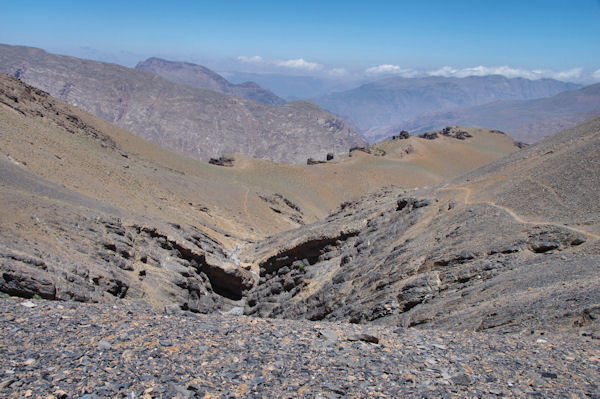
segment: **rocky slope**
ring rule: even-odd
[[[254,235],[255,243],[249,243],[241,228],[244,213],[258,212],[261,220],[278,219],[301,225],[311,207],[274,191],[256,189],[262,174],[283,179],[286,185],[301,183],[306,175],[299,175],[296,183],[265,164],[245,163],[246,178],[233,167],[205,165],[207,175],[201,179],[202,170],[122,132],[108,129],[92,117],[6,76],[1,103],[3,137],[2,142],[2,290],[16,295],[101,302],[120,298],[143,298],[159,307],[170,304],[203,312],[245,305],[247,314],[390,324],[404,326],[429,325],[455,329],[495,329],[503,331],[597,324],[597,265],[600,210],[596,196],[598,186],[599,118],[499,160],[448,184],[415,191],[394,187],[345,204],[325,220],[264,238],[275,226]],[[430,171],[451,166],[431,163],[444,151],[451,160],[472,157],[488,143],[516,148],[511,140],[499,133],[447,128],[436,139],[415,137],[400,138],[355,152],[333,172],[391,158],[415,170],[426,164]],[[208,208],[186,191],[200,192],[203,185],[233,185],[236,173],[243,186],[220,192]],[[254,175],[253,190],[242,181]],[[337,165],[304,166],[309,171]],[[255,228],[267,229],[270,222],[261,222]],[[518,293],[507,299],[501,294],[508,291]],[[543,268],[545,280],[538,278]]]
[[[510,79],[500,76],[473,76],[464,78],[429,77],[425,78],[406,78],[396,77],[384,79],[363,85],[357,88],[316,98],[315,102],[325,109],[343,117],[352,122],[370,143],[387,136],[378,135],[378,128],[398,126],[427,112],[436,111],[446,111],[461,107],[480,105],[502,100],[519,100],[548,97],[563,91],[575,89],[578,85],[548,79],[534,80],[519,78]],[[471,121],[456,123],[449,123],[434,128],[440,128],[447,125],[474,125]],[[493,128],[500,128],[495,126],[478,125]]]
[[[350,147],[363,144],[362,139],[339,118],[324,111],[314,104],[306,101],[290,103],[279,107],[266,105],[212,91],[174,83],[149,72],[122,67],[117,65],[51,54],[39,49],[16,46],[0,45],[0,71],[16,77],[51,94],[160,145],[190,156],[204,160],[230,153],[239,152],[255,157],[290,163],[304,163],[308,157],[324,157],[328,152],[345,153]]]
[[[124,212],[33,175],[6,159],[0,159],[0,169],[3,179],[0,189],[2,200],[2,230],[0,234],[0,261],[2,272],[0,290],[8,294],[26,297],[37,295],[47,299],[102,302],[125,298],[144,298],[155,305],[164,306],[171,303],[197,311],[207,311],[220,306],[224,298],[240,299],[243,291],[253,286],[253,277],[247,272],[237,267],[229,259],[219,243],[195,227],[174,225]]]
[[[205,67],[191,63],[171,61],[153,57],[140,62],[136,65],[135,69],[149,71],[163,77],[168,80],[178,83],[190,85],[195,87],[208,89],[226,94],[245,98],[252,101],[269,105],[282,105],[287,102],[276,95],[269,90],[263,88],[255,83],[250,81],[239,84],[233,84],[215,72]]]
[[[428,331],[385,327],[253,318],[240,316],[198,315],[188,312],[171,314],[158,311],[140,302],[124,302],[114,305],[32,300],[0,299],[0,368],[4,371],[0,381],[0,395],[5,398],[39,397],[65,397],[214,398],[248,397],[373,398],[473,397],[484,398],[509,397],[594,397],[598,395],[600,368],[596,337],[589,334],[581,337],[555,333],[543,335],[501,335],[467,332]]]
[[[600,188],[600,116],[475,171],[449,184],[413,191],[389,189],[343,205],[326,220],[274,236],[257,244],[246,246],[240,255],[243,263],[260,275],[259,283],[249,295],[245,313],[260,316],[397,325],[407,327],[509,332],[583,328],[600,329],[600,223],[597,193]]]
[[[136,155],[121,147],[120,137],[107,131],[90,116],[52,98],[46,93],[4,75],[0,95],[1,126],[3,133],[0,160],[0,224],[0,290],[11,295],[89,302],[109,302],[125,298],[142,298],[156,306],[173,305],[196,311],[208,311],[225,306],[228,300],[238,300],[254,283],[254,277],[229,259],[222,243],[213,238],[215,232],[210,233],[190,224],[174,224],[167,211],[161,215],[151,208],[152,198],[145,198],[146,206],[137,211],[121,197],[115,197],[111,185],[119,182],[119,177],[114,175],[103,182],[93,175],[97,171],[89,166],[90,170],[77,169],[78,182],[72,185],[96,197],[112,198],[112,205],[35,174],[26,168],[28,161],[33,169],[40,167],[50,176],[65,175],[67,181],[71,170],[67,167],[68,143],[76,143],[76,149],[91,165],[97,157],[118,163],[114,169],[131,169],[124,161],[133,162]],[[35,153],[37,157],[23,157],[23,152],[13,151],[20,146],[46,149]],[[13,131],[17,126],[12,118],[27,125],[28,129]],[[62,151],[50,153],[56,142],[62,144]],[[164,166],[145,161],[157,171]],[[112,170],[108,168],[100,169],[101,175]],[[56,162],[49,162],[45,157],[52,157]],[[139,163],[131,166],[143,167]]]

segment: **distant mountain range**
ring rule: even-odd
[[[401,125],[427,112],[452,110],[459,108],[486,104],[502,100],[521,100],[548,97],[567,90],[577,89],[582,86],[549,79],[531,80],[520,78],[508,78],[497,75],[479,77],[475,76],[463,78],[430,77],[420,78],[408,78],[396,77],[384,79],[363,85],[354,89],[315,98],[315,102],[325,109],[343,117],[350,122],[370,141],[379,137],[381,128]]]
[[[531,143],[575,125],[600,112],[600,84],[594,84],[580,89],[563,92],[551,97],[531,100],[503,101],[472,107],[460,108],[455,110],[428,113],[387,131],[380,137],[386,137],[401,128],[417,133],[437,129],[444,126],[453,125],[483,126],[504,131],[516,140]]]
[[[203,66],[185,62],[168,61],[163,59],[153,57],[141,62],[136,65],[135,69],[149,71],[163,77],[168,80],[178,83],[190,85],[195,87],[208,89],[226,94],[242,97],[259,103],[271,105],[282,105],[287,102],[269,90],[264,89],[257,84],[249,81],[239,84],[233,84],[217,73]]]
[[[153,73],[112,64],[47,53],[40,49],[18,46],[0,45],[0,72],[11,75],[151,141],[184,154],[203,160],[234,152],[240,152],[254,157],[289,163],[303,163],[310,157],[324,158],[327,152],[344,153],[351,147],[365,144],[359,135],[339,118],[322,110],[316,104],[306,101],[293,102],[282,106],[270,106],[209,90],[171,82]]]
[[[301,99],[310,99],[336,92],[348,90],[352,89],[359,85],[367,82],[367,79],[351,80],[321,77],[294,75],[288,75],[272,73],[227,72],[223,74],[229,81],[243,83],[241,82],[252,81],[257,83],[261,86],[267,88],[275,93],[279,96],[289,101]]]
[[[600,89],[595,85],[583,88],[579,85],[548,79],[532,80],[495,75],[460,78],[431,77],[417,78],[390,77],[347,90],[353,83],[318,77],[227,73],[228,79],[200,65],[150,58],[141,62],[133,69],[117,65],[51,54],[39,49],[17,46],[0,45],[0,72],[14,76],[154,142],[184,154],[203,160],[235,152],[279,162],[304,163],[309,158],[323,159],[328,152],[343,154],[351,147],[388,138],[404,129],[414,134],[449,126],[477,126],[501,130],[518,140],[529,143],[581,122],[600,111]],[[297,101],[286,104],[284,99],[248,79],[254,80],[287,98],[313,96],[314,101],[324,109],[309,101]]]

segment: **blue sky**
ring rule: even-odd
[[[40,47],[54,52],[121,63],[130,66],[149,56],[196,62],[218,70],[237,70],[339,76],[400,74],[406,76],[430,75],[461,76],[468,74],[502,73],[508,76],[554,77],[575,81],[600,81],[600,0],[442,1],[352,1],[265,1],[257,0],[235,1],[110,1],[33,1],[21,0],[3,3],[3,21],[0,27],[0,42]]]

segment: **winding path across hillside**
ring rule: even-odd
[[[563,224],[551,221],[533,221],[524,219],[524,218],[516,213],[513,209],[500,205],[491,201],[472,201],[471,198],[473,191],[470,187],[460,186],[444,188],[442,189],[446,191],[460,191],[464,192],[463,202],[466,204],[471,204],[484,203],[506,212],[509,215],[516,221],[523,224],[555,226],[573,231],[584,235],[588,238],[596,239],[600,239],[600,235],[591,232],[586,230],[577,228]]]

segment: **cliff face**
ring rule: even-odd
[[[308,102],[296,102],[280,106],[270,106],[212,91],[171,82],[152,73],[128,68],[117,65],[51,54],[39,49],[24,47],[0,45],[0,72],[9,74],[138,135],[170,149],[203,160],[234,152],[240,152],[250,156],[288,163],[304,163],[308,157],[324,157],[328,152],[343,153],[353,146],[365,144],[359,135],[335,116]]]

